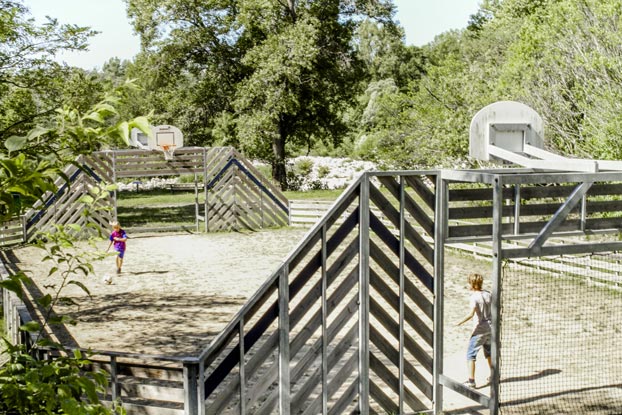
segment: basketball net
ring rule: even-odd
[[[174,157],[175,145],[171,144],[164,144],[160,146],[161,149],[164,154],[164,158],[168,161],[173,160]]]

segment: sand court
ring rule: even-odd
[[[114,256],[94,264],[95,274],[77,278],[90,290],[91,298],[76,286],[68,286],[64,293],[77,301],[79,306],[56,307],[58,312],[73,317],[78,324],[55,329],[55,333],[65,345],[111,351],[176,356],[194,355],[204,348],[214,336],[220,332],[245,302],[278,267],[286,256],[306,233],[304,229],[280,229],[248,233],[170,234],[153,236],[129,235],[122,274],[116,275]],[[13,250],[13,261],[19,268],[28,272],[35,282],[34,293],[52,292],[46,286],[60,283],[60,277],[46,277],[52,263],[40,261],[45,251],[32,247]],[[112,275],[113,282],[109,285],[102,281],[105,275]],[[108,245],[106,240],[97,245],[103,252]]]

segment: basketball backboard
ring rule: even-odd
[[[491,160],[490,146],[517,153],[523,153],[526,145],[542,149],[544,136],[543,121],[536,111],[524,104],[513,101],[500,101],[489,105],[480,110],[473,118],[470,125],[470,156],[479,160]]]
[[[138,128],[132,128],[130,135],[130,141],[129,145],[132,147],[136,147],[142,149],[149,149],[149,139],[148,135],[144,133]]]
[[[150,140],[149,144],[149,148],[157,150],[162,150],[169,147],[175,148],[179,148],[183,146],[183,134],[177,127],[170,125],[161,125],[153,127],[153,136]]]

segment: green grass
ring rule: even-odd
[[[335,189],[333,190],[322,190],[304,191],[306,192],[298,191],[287,191],[283,192],[286,197],[290,200],[298,200],[302,199],[307,200],[311,199],[316,200],[336,200],[341,194],[345,189]]]
[[[194,191],[172,191],[165,189],[158,189],[154,190],[144,190],[137,192],[118,192],[117,207],[117,213],[119,221],[124,228],[143,227],[157,228],[159,226],[195,226],[195,198]],[[290,199],[336,200],[344,189],[337,190],[323,190],[303,192],[284,192],[285,196]],[[201,204],[203,199],[200,193],[199,198]]]
[[[117,206],[125,208],[152,206],[156,205],[165,206],[189,204],[194,204],[195,195],[193,190],[189,191],[176,191],[172,192],[165,189],[159,189],[155,190],[148,190],[136,192],[119,192],[117,199]]]
[[[158,205],[163,206],[194,204],[194,191],[176,191],[172,192],[165,189],[160,189],[156,190],[148,190],[137,192],[119,192],[117,203],[118,207],[128,208]],[[297,200],[301,199],[328,200],[336,200],[344,189],[337,189],[333,190],[295,191],[289,191],[283,192],[287,198]],[[202,199],[200,193],[199,198]]]

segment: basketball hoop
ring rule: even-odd
[[[176,145],[172,144],[162,144],[160,147],[161,149],[164,154],[164,158],[168,161],[173,160],[174,156],[174,153]]]

